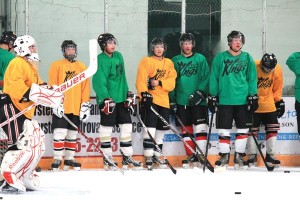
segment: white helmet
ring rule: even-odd
[[[25,56],[30,56],[32,54],[30,50],[29,51],[29,47],[35,44],[36,43],[33,37],[32,37],[28,35],[22,35],[24,36],[17,37],[17,38],[14,43],[14,50],[18,56],[24,57]]]

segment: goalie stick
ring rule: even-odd
[[[174,134],[178,136],[178,137],[191,152],[198,157],[203,161],[204,161],[204,157],[203,153],[201,154],[199,154],[192,148],[191,147],[182,137],[179,132],[172,127],[152,106],[150,106],[151,110],[160,118],[163,123],[171,129]],[[207,161],[206,166],[210,171],[214,173],[214,168],[213,166],[208,164],[209,162],[208,163]],[[197,156],[198,155],[200,156]]]
[[[91,144],[95,147],[97,151],[101,153],[106,160],[110,162],[109,163],[113,165],[115,169],[116,169],[122,173],[122,175],[124,175],[124,171],[116,166],[114,162],[110,160],[110,158],[99,148],[98,148],[94,142],[91,142]],[[75,124],[64,114],[62,115],[65,120],[79,132],[84,138],[88,140],[89,139]]]
[[[183,123],[177,115],[175,114],[176,119],[177,119],[181,126],[188,134],[188,135],[193,143],[195,144],[197,150],[198,150],[197,154],[198,152],[199,157],[204,164],[204,168],[206,167],[212,169],[214,168],[211,164],[207,159],[207,158],[200,148],[196,142],[194,138],[184,125]],[[209,142],[209,140],[206,141]]]
[[[148,130],[144,123],[140,117],[139,114],[136,114],[136,116],[144,129],[146,131],[154,145],[158,151],[163,157],[163,158],[165,161],[167,165],[171,170],[174,173],[172,174],[176,174],[177,172],[175,168],[174,170],[174,168],[170,163],[167,158],[163,155],[162,151],[151,134]],[[131,108],[132,112],[134,112],[134,108],[130,105],[130,110]]]
[[[89,52],[90,60],[89,67],[84,71],[65,82],[58,86],[55,90],[55,91],[62,92],[62,93],[70,89],[76,85],[87,79],[93,75],[97,70],[97,41],[96,39],[92,39],[90,40],[89,41]],[[38,105],[38,103],[34,102],[33,104],[26,108],[10,118],[0,124],[0,127],[2,127],[7,124],[16,119],[31,109]]]

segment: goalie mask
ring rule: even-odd
[[[71,62],[75,62],[75,58],[77,57],[77,47],[76,43],[72,40],[64,40],[61,46],[61,50],[63,54],[63,55],[67,60]]]
[[[261,67],[262,71],[266,72],[264,73],[269,73],[274,70],[276,65],[277,65],[277,59],[274,54],[271,54],[265,53],[262,58],[261,61]]]
[[[188,33],[183,33],[180,38],[179,41],[180,48],[184,42],[187,41],[191,41],[194,48],[195,46],[195,39],[193,35],[194,34]]]
[[[10,51],[13,47],[13,45],[17,37],[12,31],[4,31],[1,36],[0,40],[0,44],[7,44],[9,48],[8,50]]]
[[[27,56],[31,56],[32,53],[37,53],[37,48],[36,43],[33,37],[32,37],[28,35],[22,35],[24,36],[17,37],[14,43],[14,47],[13,45],[14,50],[18,56],[24,57]]]
[[[98,39],[98,43],[102,51],[104,51],[106,46],[108,42],[115,42],[113,43],[117,44],[116,38],[114,37],[115,36],[109,33],[105,33],[100,35],[99,35]]]

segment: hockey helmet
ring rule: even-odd
[[[272,71],[273,69],[274,71],[274,69],[277,64],[277,59],[273,53],[265,53],[262,58],[261,61],[261,67],[264,72],[268,73]]]
[[[104,51],[108,41],[114,41],[116,45],[117,41],[116,43],[116,38],[114,37],[115,36],[109,33],[103,33],[105,34],[100,34],[98,38],[98,43],[102,51]]]
[[[64,57],[71,62],[74,62],[76,57],[77,57],[77,44],[72,40],[64,40],[61,45],[61,50],[63,54]],[[66,53],[66,49],[68,48],[74,48],[75,50],[75,54],[73,54],[67,55]]]
[[[153,52],[155,45],[163,45],[163,46],[166,52],[167,46],[164,42],[162,38],[155,38],[157,37],[153,38],[153,39],[150,44],[150,48],[152,52]]]
[[[192,44],[194,48],[195,46],[195,38],[193,34],[191,33],[183,33],[180,37],[179,41],[179,45],[182,46],[183,42],[188,41],[192,41]]]
[[[35,45],[36,43],[33,37],[32,37],[28,35],[22,35],[24,36],[17,37],[14,43],[14,47],[13,45],[14,50],[18,56],[24,57],[25,56],[30,56],[32,53],[29,48],[31,46]]]
[[[12,31],[4,31],[1,36],[0,40],[0,44],[6,44],[8,45],[13,46],[14,43],[17,37]]]
[[[244,33],[242,33],[239,31],[231,31],[228,35],[227,37],[228,45],[230,45],[233,39],[236,38],[240,38],[244,46],[245,42],[245,38],[243,34]]]

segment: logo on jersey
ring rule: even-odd
[[[239,58],[235,60],[229,60],[231,59],[224,60],[224,63],[225,67],[222,73],[222,76],[228,75],[232,73],[240,73],[240,72],[245,70],[246,69],[246,65],[247,65],[246,61],[243,61],[239,62]]]
[[[123,64],[117,64],[116,67],[116,77],[122,76],[121,75],[123,72],[123,67],[124,69]]]
[[[273,81],[274,80],[269,78],[269,77],[264,78],[262,77],[258,77],[258,88],[264,88],[262,89],[270,88],[272,85]]]
[[[191,61],[187,63],[179,62],[177,63],[179,67],[179,76],[185,76],[189,77],[193,75],[197,74],[197,66],[193,65],[192,61]]]
[[[65,78],[63,82],[65,82],[69,80],[77,75],[75,72],[76,71],[67,71],[66,74]]]
[[[157,71],[153,78],[153,79],[157,80],[163,78],[165,76],[166,72],[166,70],[163,70],[157,69]]]

